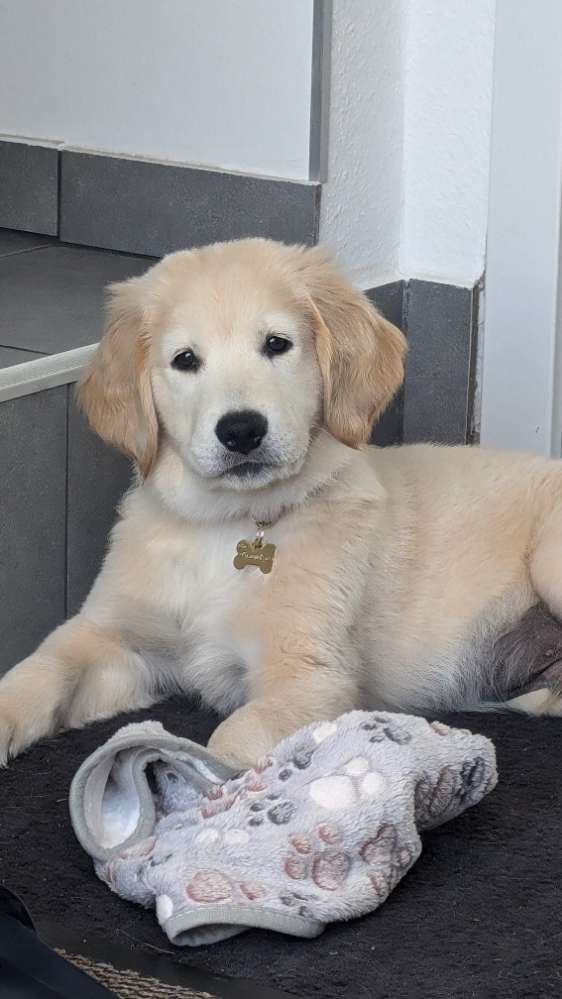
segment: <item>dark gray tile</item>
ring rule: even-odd
[[[406,442],[433,441],[439,443],[466,443],[467,437],[471,375],[471,355],[473,331],[473,292],[469,289],[423,281],[413,280],[408,283],[405,301],[405,316],[409,346],[406,368],[404,408],[404,438]]]
[[[64,619],[65,601],[65,471],[66,449],[66,386],[0,403],[0,546],[1,560],[0,583],[0,673],[30,653],[49,631]]]
[[[386,318],[401,329],[403,329],[404,317],[403,313],[404,305],[404,292],[405,282],[400,280],[370,289],[366,292],[367,296]]]
[[[104,287],[110,282],[121,280],[141,273],[147,269],[152,260],[98,250],[55,245],[37,251],[0,258],[0,344],[51,354],[99,341],[103,320]]]
[[[29,232],[56,235],[58,230],[58,191],[59,151],[55,147],[30,144],[23,142],[0,140],[0,225]]]
[[[246,236],[265,236],[284,241],[312,244],[317,241],[320,190],[318,185],[247,176],[115,157],[63,151],[61,155],[61,237],[67,241],[159,256],[171,251]]]
[[[17,253],[21,253],[41,247],[51,245],[53,241],[51,238],[35,234],[0,228],[0,257]]]
[[[6,347],[0,345],[0,369],[23,363],[37,359],[45,355],[35,352]]]
[[[378,446],[387,446],[401,443],[403,439],[403,418],[404,388],[401,387],[391,404],[374,426],[371,441]],[[368,290],[367,295],[386,318],[405,332],[404,328],[403,315],[404,281],[397,281]]]
[[[109,532],[116,518],[116,507],[131,480],[131,466],[124,456],[106,446],[89,428],[76,406],[71,389],[69,401],[68,468],[67,564],[67,614],[72,615],[78,611],[98,572],[106,549]]]

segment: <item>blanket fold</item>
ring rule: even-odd
[[[156,909],[157,918],[172,943],[191,946],[224,939],[253,926],[305,937],[317,936],[332,921],[357,917],[378,908],[421,853],[420,832],[456,817],[491,791],[497,782],[494,747],[487,738],[415,717],[391,713],[354,711],[332,722],[311,724],[283,741],[251,770],[238,774],[196,743],[167,733],[158,722],[125,726],[83,763],[72,782],[69,802],[73,828],[83,848],[92,856],[98,876],[122,897]]]

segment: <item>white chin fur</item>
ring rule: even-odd
[[[353,458],[355,453],[323,431],[314,439],[305,456],[292,463],[269,469],[266,474],[251,479],[221,478],[205,478],[189,467],[171,447],[164,447],[156,468],[145,484],[146,491],[174,514],[200,522],[208,522],[251,517],[255,520],[273,520],[285,510],[304,502],[309,495],[319,489]]]

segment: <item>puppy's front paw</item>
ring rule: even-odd
[[[3,708],[0,700],[0,767],[5,767],[10,759],[16,756],[21,752],[34,740],[31,734],[26,738],[25,725],[23,728],[14,713]]]
[[[60,695],[56,683],[51,682],[47,668],[42,663],[38,665],[31,658],[10,671],[0,680],[0,766],[5,766],[9,759],[14,757],[40,738],[51,734],[55,729],[60,703]]]
[[[227,764],[242,768],[249,768],[270,751],[278,740],[274,732],[273,727],[269,727],[256,705],[250,703],[235,711],[232,715],[219,725],[209,740],[208,749]]]
[[[13,731],[13,724],[6,716],[4,718],[0,710],[0,767],[5,767],[11,755],[11,747]]]

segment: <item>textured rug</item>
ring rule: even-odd
[[[263,931],[251,931],[223,943],[192,950],[173,949],[157,926],[153,913],[118,899],[95,877],[90,861],[74,838],[69,822],[66,798],[71,777],[82,759],[126,721],[156,718],[173,732],[204,741],[218,719],[185,701],[174,701],[61,736],[31,750],[0,773],[0,882],[15,891],[25,902],[35,920],[64,925],[103,952],[104,944],[114,944],[235,980],[244,979],[301,996],[329,999],[520,999],[554,999],[562,994],[562,720],[531,720],[511,715],[457,715],[443,719],[491,737],[496,743],[500,776],[498,788],[478,806],[456,820],[424,836],[424,850],[419,861],[378,912],[360,920],[332,926],[318,940],[302,941]]]

